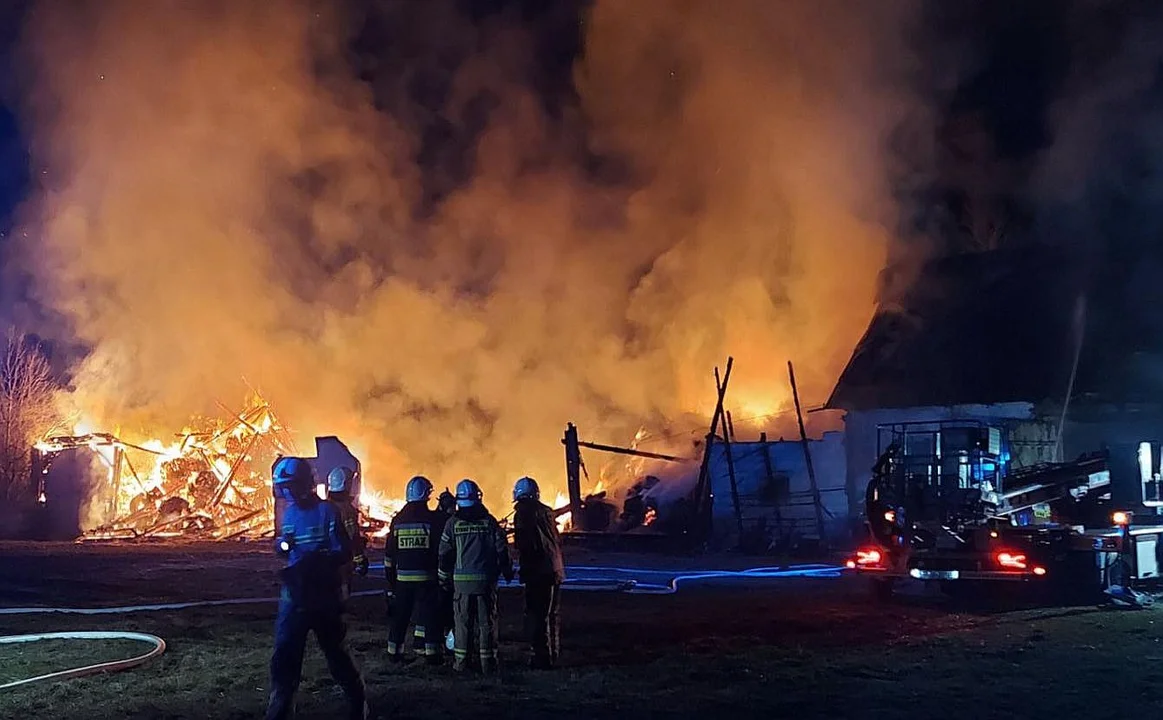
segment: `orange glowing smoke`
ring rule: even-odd
[[[798,360],[804,398],[822,401],[869,318],[895,212],[885,182],[884,138],[907,106],[894,90],[902,3],[636,0],[598,0],[583,20],[585,51],[574,70],[576,104],[548,115],[526,72],[540,63],[527,28],[499,21],[473,26],[447,3],[383,3],[383,27],[405,27],[419,41],[417,55],[369,85],[348,66],[346,20],[307,0],[273,3],[106,0],[72,3],[44,0],[29,13],[19,66],[29,75],[21,109],[41,190],[19,210],[24,269],[35,278],[39,297],[69,323],[59,331],[94,349],[75,369],[74,389],[61,401],[99,426],[166,437],[221,398],[239,397],[250,381],[266,395],[301,442],[317,435],[340,435],[366,464],[368,489],[396,498],[410,475],[423,472],[439,487],[469,476],[481,482],[489,505],[505,505],[513,480],[531,474],[548,490],[564,490],[559,432],[569,420],[613,443],[645,427],[656,433],[699,428],[715,403],[709,368],[734,354],[738,397],[758,398],[743,414],[785,407],[784,360]],[[426,117],[439,116],[459,136],[472,136],[460,122],[477,105],[493,108],[470,151],[472,172],[430,213],[414,212],[435,169],[416,163]],[[448,57],[467,57],[448,78],[443,107],[418,106],[399,79],[447,72]],[[595,156],[624,171],[597,179],[587,168]]]

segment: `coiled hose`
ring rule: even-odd
[[[0,637],[0,645],[19,644],[58,639],[65,640],[125,640],[138,641],[152,645],[151,649],[146,653],[125,659],[87,665],[9,682],[0,686],[0,690],[8,689],[44,681],[70,679],[89,675],[127,670],[141,665],[164,653],[166,645],[163,639],[151,634],[130,632],[102,631],[81,631],[77,632],[59,632],[5,636]]]

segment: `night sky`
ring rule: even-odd
[[[1125,120],[1122,126],[1092,137],[1103,163],[1086,182],[1085,212],[1075,202],[1068,212],[1056,213],[1034,189],[1039,158],[1057,141],[1053,119],[1066,98],[1102,91],[1103,83],[1122,75],[1117,63],[1131,33],[1162,25],[1163,7],[1155,3],[1083,0],[988,1],[984,2],[925,2],[922,23],[911,31],[916,58],[912,90],[937,110],[922,120],[902,117],[896,143],[900,162],[893,170],[903,213],[899,234],[945,252],[1037,242],[1059,242],[1085,232],[1116,253],[1154,249],[1163,226],[1155,199],[1158,171],[1152,154],[1158,142],[1144,129],[1161,106],[1158,61],[1149,50],[1134,57],[1139,71],[1155,62],[1154,82],[1110,109]],[[398,26],[394,31],[381,22],[372,1],[351,2],[358,20],[349,50],[361,76],[374,88],[391,86],[402,63],[415,71],[408,90],[409,108],[401,107],[398,93],[376,92],[381,109],[388,113],[430,110],[423,119],[410,118],[424,128],[417,158],[428,173],[426,202],[433,203],[471,174],[466,158],[494,98],[483,94],[463,110],[465,117],[450,119],[440,115],[454,69],[465,60]],[[539,90],[550,116],[571,104],[571,64],[581,49],[583,0],[457,0],[461,13],[479,25],[501,18],[529,26],[540,39],[536,65],[525,68],[523,80]],[[12,211],[27,191],[28,157],[14,108],[14,78],[20,77],[9,52],[18,33],[24,2],[0,6],[0,61],[6,105],[0,108],[0,227],[9,228]],[[587,157],[585,164],[597,176],[618,171],[617,159]],[[916,151],[917,137],[934,144],[924,152]],[[972,215],[985,230],[968,231]],[[414,3],[418,15],[425,13],[424,3]]]

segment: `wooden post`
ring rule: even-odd
[[[744,531],[744,527],[737,485],[737,479],[733,459],[732,442],[733,430],[731,425],[729,412],[724,412],[721,421],[723,429],[725,455],[727,463],[733,507],[736,520],[738,536],[738,548],[742,550]],[[716,383],[716,388],[720,398],[725,396],[724,389],[720,380],[717,366],[714,371]]]
[[[115,446],[111,471],[111,486],[112,494],[109,504],[109,514],[108,516],[111,520],[116,518],[118,510],[118,502],[121,486],[121,480],[123,460],[125,454],[123,449],[119,446]]]
[[[702,541],[706,539],[709,534],[712,509],[711,496],[709,485],[709,464],[716,431],[722,413],[725,394],[733,365],[733,358],[729,356],[721,385],[718,388],[718,396],[709,431],[707,435],[703,458],[695,493],[695,516]]]
[[[567,477],[567,485],[569,497],[572,527],[581,530],[585,530],[582,516],[582,503],[580,481],[580,475],[581,463],[577,429],[573,423],[568,423],[563,440],[565,448]]]
[[[815,511],[821,544],[826,547],[827,543],[822,503],[812,461],[809,443],[806,431],[792,362],[788,360],[788,366],[789,376],[802,444]]]
[[[775,482],[775,477],[769,452],[769,445],[766,432],[761,432],[760,439],[763,451],[763,456],[766,475],[768,481],[773,487]],[[775,505],[776,527],[777,536],[782,543],[783,532],[781,500],[777,497]]]

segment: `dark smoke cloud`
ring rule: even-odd
[[[64,399],[94,424],[133,433],[175,431],[195,412],[216,412],[215,400],[232,403],[254,383],[303,435],[339,433],[365,458],[371,484],[392,491],[414,471],[444,483],[475,475],[493,495],[522,473],[538,474],[557,486],[563,459],[557,438],[567,420],[606,440],[629,439],[639,425],[691,427],[713,404],[710,368],[731,353],[737,360],[732,396],[739,417],[788,407],[784,360],[793,358],[808,402],[823,400],[871,314],[877,276],[890,245],[897,209],[887,186],[886,139],[896,123],[916,106],[899,81],[913,59],[901,39],[915,18],[911,2],[599,0],[584,17],[572,89],[546,99],[553,73],[537,67],[546,53],[527,27],[502,15],[470,23],[446,1],[383,3],[356,17],[321,11],[320,4],[103,0],[83,4],[44,0],[25,24],[24,118],[43,186],[21,211],[25,261],[45,304],[68,317],[70,332],[93,349],[76,369],[75,387]]]

